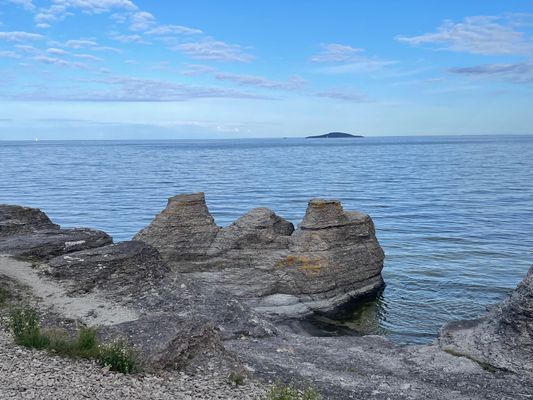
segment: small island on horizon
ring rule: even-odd
[[[330,132],[325,134],[312,136],[308,136],[305,138],[310,138],[314,139],[319,138],[362,138],[365,136],[359,135],[355,135],[347,133],[341,132]]]

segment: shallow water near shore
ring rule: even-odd
[[[209,208],[219,225],[228,225],[251,208],[265,206],[296,224],[300,223],[310,197],[339,198],[346,209],[362,211],[371,214],[377,229],[377,236],[386,254],[384,276],[387,286],[378,298],[355,305],[335,320],[325,317],[315,321],[316,329],[332,333],[381,333],[400,343],[422,343],[431,341],[442,324],[451,320],[473,318],[484,312],[486,306],[502,300],[520,281],[533,261],[533,136],[445,136],[439,137],[393,137],[350,139],[279,139],[182,141],[78,141],[0,142],[0,203],[17,204],[40,208],[61,226],[90,226],[109,232],[116,241],[128,239],[149,223],[166,204],[167,198],[178,193],[205,191]]]

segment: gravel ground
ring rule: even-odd
[[[225,376],[218,376],[214,373],[194,377],[176,372],[163,372],[156,375],[126,375],[110,372],[96,364],[85,360],[75,360],[52,356],[43,351],[31,350],[15,345],[10,335],[0,329],[0,399],[31,399],[46,400],[67,399],[71,400],[82,399],[118,399],[122,400],[137,399],[177,399],[181,400],[220,399],[258,400],[264,398],[266,387],[259,383],[248,381],[244,386],[233,386],[227,383]]]

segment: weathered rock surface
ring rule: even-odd
[[[106,245],[112,242],[112,238],[104,232],[87,228],[62,229],[57,225],[52,223],[45,213],[37,209],[10,205],[0,205],[0,253],[8,254],[17,257],[36,260],[48,259],[63,254]]]
[[[58,225],[52,223],[52,222],[45,213],[40,210],[32,208],[13,205],[0,205],[0,238],[10,236],[31,233],[41,230],[54,229],[59,229]]]
[[[463,355],[491,367],[516,372],[526,371],[533,374],[533,267],[531,267],[527,275],[510,297],[502,303],[492,308],[487,315],[475,320],[451,322],[440,329],[438,342],[441,348],[454,354]]]
[[[226,348],[236,353],[247,368],[254,370],[257,375],[266,380],[292,382],[303,387],[311,385],[318,389],[327,399],[368,399],[473,400],[530,399],[533,394],[533,376],[507,373],[501,371],[491,372],[484,369],[478,364],[466,358],[454,356],[443,351],[436,345],[413,346],[398,346],[379,336],[351,337],[309,337],[297,335],[281,335],[259,340],[234,340],[225,342]]]
[[[226,290],[262,313],[282,317],[301,317],[317,311],[327,312],[348,301],[378,291],[384,284],[381,276],[384,254],[376,238],[372,220],[368,215],[355,212],[345,212],[338,201],[314,199],[310,201],[305,217],[299,229],[295,230],[292,224],[265,208],[255,208],[226,228],[218,227],[209,213],[203,193],[173,196],[169,201],[166,209],[161,212],[148,227],[140,231],[134,238],[154,246],[160,251],[164,259],[177,274],[186,274],[206,285]]]
[[[148,291],[156,288],[170,270],[164,262],[156,249],[142,242],[128,241],[73,253],[50,259],[46,273],[55,279],[68,281],[71,285],[70,293],[86,293],[91,291],[95,288],[111,291],[118,296],[127,295],[133,292]]]

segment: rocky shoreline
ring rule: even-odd
[[[349,301],[376,293],[385,285],[381,276],[384,254],[376,239],[372,219],[366,214],[345,211],[337,200],[311,199],[304,219],[298,228],[266,208],[253,209],[227,228],[218,227],[209,213],[202,193],[173,196],[163,211],[131,241],[116,243],[104,232],[86,228],[62,229],[38,209],[0,204],[0,287],[13,293],[11,304],[30,304],[39,310],[45,326],[60,326],[71,331],[79,324],[97,327],[100,340],[126,339],[139,356],[150,380],[163,375],[166,383],[151,392],[133,392],[128,398],[168,398],[178,390],[165,380],[181,372],[215,383],[212,390],[192,398],[262,398],[266,387],[254,381],[278,381],[316,387],[327,399],[525,399],[533,397],[533,267],[511,297],[478,320],[454,322],[442,328],[434,344],[421,346],[398,346],[379,336],[313,337],[283,322],[300,320],[314,313],[326,313]],[[75,364],[77,369],[94,368],[77,361],[49,359],[41,353],[15,349],[4,334],[1,338],[0,357],[7,357],[1,371],[16,382],[17,358],[11,355],[18,350],[29,360],[35,357],[64,365]],[[233,392],[219,382],[233,372],[248,376],[251,393]],[[16,392],[8,385],[0,395]],[[118,378],[127,388],[130,377]]]

